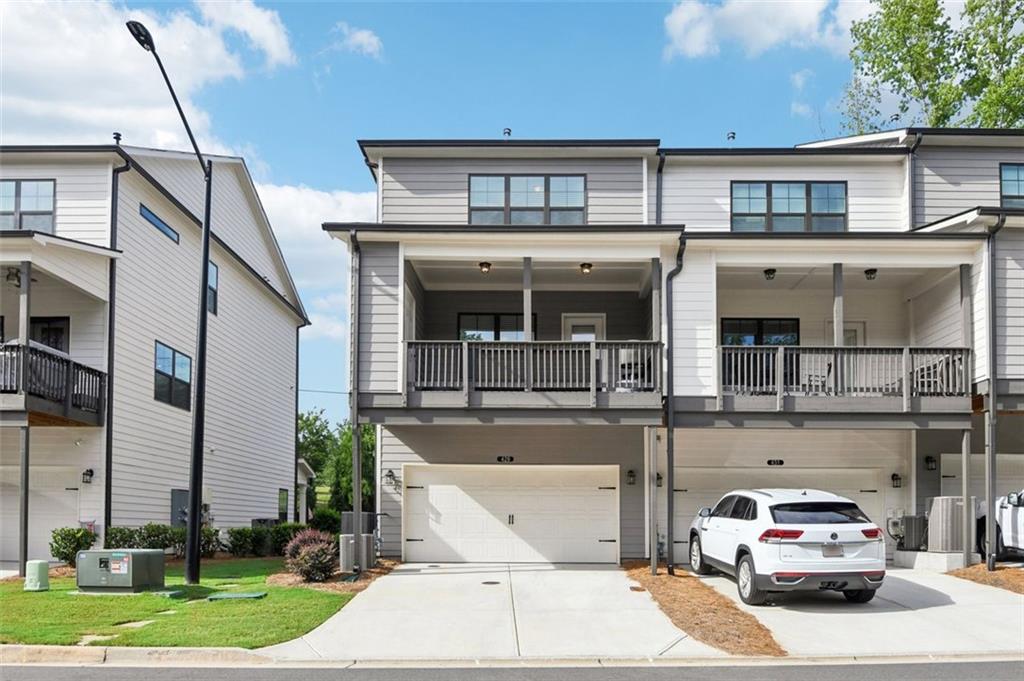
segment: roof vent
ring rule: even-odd
[[[116,145],[120,145],[122,137],[121,133],[117,131],[116,131],[114,132],[113,133],[113,138],[115,142]]]
[[[731,142],[735,141],[736,137],[736,132],[734,131],[728,131],[727,134],[727,141]]]
[[[512,133],[512,129],[508,127],[504,127],[502,132],[503,136],[506,140],[510,138]]]

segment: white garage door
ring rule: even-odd
[[[78,527],[78,511],[80,475],[79,469],[62,467],[32,467],[30,480],[28,559],[42,559],[53,560],[49,548],[52,531],[59,527]],[[17,561],[19,541],[19,466],[0,466],[0,561]]]
[[[997,454],[996,465],[996,497],[1024,489],[1024,454]],[[941,454],[941,494],[945,496],[959,496],[962,492],[960,477],[961,471],[961,454]],[[984,454],[972,454],[970,460],[970,494],[982,500],[985,495],[985,476]]]
[[[619,533],[618,466],[512,466],[408,465],[404,468],[403,529],[404,560],[411,562],[569,562],[592,563],[617,562]]]
[[[688,536],[690,524],[701,507],[711,507],[723,496],[734,489],[801,488],[819,489],[846,497],[856,502],[872,521],[881,526],[885,524],[884,497],[882,487],[882,470],[874,468],[854,469],[824,468],[710,468],[676,467],[675,526],[675,556],[677,561],[688,562]]]

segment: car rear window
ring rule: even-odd
[[[847,502],[801,502],[776,505],[770,508],[775,524],[842,524],[871,522],[855,503]]]

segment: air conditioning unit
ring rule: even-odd
[[[77,556],[76,577],[78,589],[84,592],[135,592],[164,588],[165,568],[165,556],[162,549],[117,549],[113,550],[91,550],[79,552]]]
[[[339,543],[340,559],[340,568],[342,572],[348,573],[353,571],[355,559],[355,536],[351,534],[341,534]],[[360,537],[362,541],[362,555],[366,564],[360,567],[365,570],[377,564],[376,563],[374,534],[361,534]]]
[[[897,545],[897,550],[910,551],[925,551],[928,547],[928,516],[922,515],[903,515],[899,522],[900,534]]]
[[[930,512],[928,516],[928,550],[932,552],[960,552],[964,551],[963,540],[963,496],[941,496],[933,498]],[[973,548],[975,531],[973,510],[976,500],[974,496],[969,499],[971,512],[969,516],[970,520],[970,541]]]

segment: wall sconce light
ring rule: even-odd
[[[579,267],[582,274],[587,275],[591,274],[593,267],[592,263],[584,262],[585,263],[580,263]]]
[[[477,263],[482,274],[486,274],[490,272],[492,266],[490,262],[484,261]]]
[[[929,455],[924,458],[925,470],[932,471],[937,470],[937,459],[933,456]]]
[[[864,269],[864,273],[866,280],[871,281],[875,280],[877,278],[878,270],[875,268],[870,268],[865,270]]]
[[[902,488],[902,477],[897,473],[893,473],[891,477],[892,485],[893,488]]]
[[[660,489],[663,485],[663,477],[661,473],[657,473],[656,476],[656,486]]]
[[[634,470],[631,469],[626,472],[626,484],[631,486],[636,484],[636,474]]]
[[[398,482],[395,474],[392,469],[388,469],[384,476],[385,483],[394,489],[398,489]]]
[[[81,480],[83,484],[91,484],[94,476],[94,470],[90,468],[84,470],[81,476]]]
[[[770,281],[775,279],[776,273],[776,268],[769,268],[764,270],[763,269],[763,273],[765,280]]]

